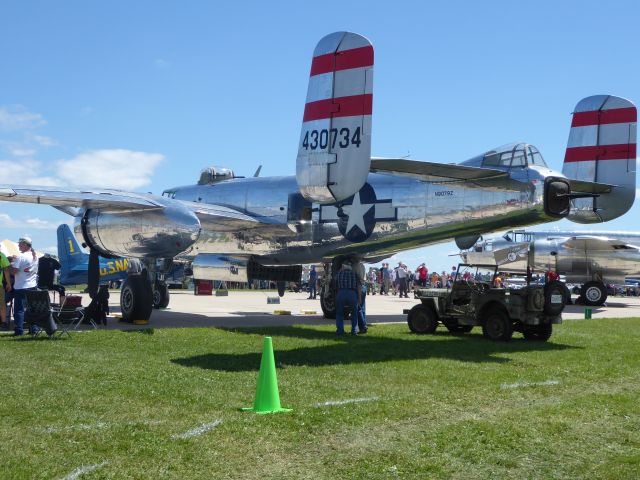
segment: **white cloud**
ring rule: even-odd
[[[45,169],[40,161],[29,159],[23,159],[21,160],[16,159],[12,160],[0,160],[0,184],[25,185],[58,186],[62,183],[52,176],[43,175]]]
[[[37,218],[15,219],[5,213],[0,213],[0,228],[9,228],[31,230],[44,230],[57,229],[58,224]]]
[[[103,149],[84,152],[69,160],[61,160],[56,163],[57,174],[62,179],[64,184],[75,186],[89,186],[129,190],[135,189],[148,185],[151,181],[151,177],[157,165],[164,160],[164,156],[160,154],[133,151],[122,149]]]
[[[32,135],[28,137],[35,143],[41,146],[45,147],[49,147],[57,145],[57,142],[51,138],[47,136],[39,135]]]
[[[0,131],[12,131],[36,128],[46,124],[46,122],[42,115],[36,113],[32,113],[26,110],[26,108],[20,105],[10,107],[0,107]]]
[[[20,146],[15,146],[17,147],[9,148],[9,152],[12,156],[17,157],[33,157],[37,152],[37,150],[31,148],[27,148]]]

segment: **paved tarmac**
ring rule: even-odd
[[[119,301],[119,291],[111,291],[110,306],[112,315],[108,319],[107,329],[173,328],[190,327],[222,327],[229,328],[240,327],[285,326],[296,324],[320,324],[333,325],[334,321],[323,318],[319,299],[313,300],[307,299],[307,293],[296,293],[288,292],[280,299],[275,292],[253,291],[229,291],[229,296],[195,296],[191,290],[171,290],[171,299],[168,309],[154,310],[148,325],[136,325],[119,322],[116,315],[120,312]],[[414,298],[402,299],[393,296],[367,295],[367,318],[369,323],[406,323],[406,318],[402,310],[410,308],[419,302]],[[640,317],[640,297],[611,297],[604,307],[592,307],[592,318],[633,317]],[[572,305],[566,307],[563,316],[564,321],[571,320],[584,319],[584,306]],[[280,304],[267,304],[268,297],[279,298]],[[288,311],[292,314],[279,315],[274,314],[278,310]],[[83,295],[83,306],[88,305],[89,299],[87,295]]]

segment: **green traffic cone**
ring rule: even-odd
[[[265,337],[264,342],[255,400],[253,408],[244,408],[241,410],[250,410],[261,414],[283,412],[291,411],[292,409],[282,408],[280,402],[277,379],[274,356],[271,337]]]

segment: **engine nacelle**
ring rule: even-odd
[[[103,256],[172,258],[192,246],[198,238],[201,228],[199,220],[192,211],[178,204],[172,204],[162,208],[125,212],[93,210],[87,210],[80,221],[74,226],[77,237],[82,237],[87,245],[96,250]]]

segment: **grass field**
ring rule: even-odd
[[[462,337],[439,333],[433,336],[414,336],[402,325],[373,326],[366,337],[336,337],[329,327],[299,327],[229,330],[215,329],[171,329],[137,332],[95,331],[56,341],[0,337],[3,366],[1,370],[0,478],[257,478],[465,478],[640,478],[640,319],[570,321],[557,327],[549,343],[526,342],[518,336],[509,343],[493,343],[483,339],[478,331]],[[291,413],[263,415],[238,410],[253,404],[264,335],[273,337],[282,406],[293,408]]]

